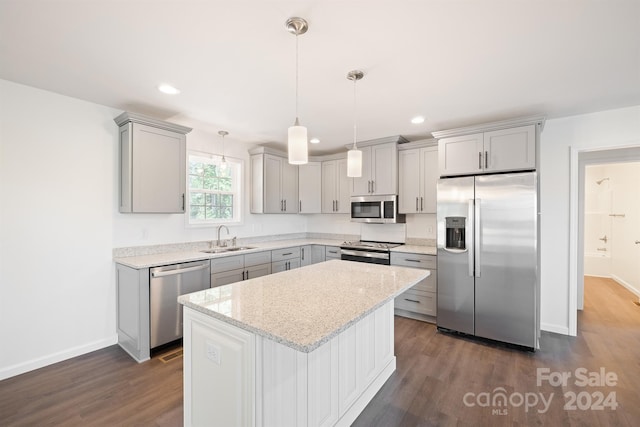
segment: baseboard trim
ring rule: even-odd
[[[615,275],[611,275],[611,279],[612,279],[622,286],[624,287],[635,295],[640,298],[640,290],[637,289],[627,282],[619,277]]]
[[[41,368],[50,365],[100,349],[117,344],[117,335],[115,334],[111,337],[89,343],[45,356],[0,369],[0,380],[2,380]]]
[[[542,322],[540,326],[542,331],[550,332],[565,335],[570,335],[568,326],[563,326],[551,324],[543,323]]]

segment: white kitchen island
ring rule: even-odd
[[[430,275],[428,270],[334,260],[182,296],[178,300],[184,307],[184,426],[317,426],[350,425],[395,370],[393,308],[393,298]]]

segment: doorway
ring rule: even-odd
[[[640,301],[640,231],[640,147],[582,152],[578,153],[578,217],[576,257],[576,282],[577,288],[575,306],[579,311],[584,308],[584,288],[585,276],[609,278],[631,291]]]

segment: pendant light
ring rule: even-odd
[[[353,137],[353,147],[348,151],[347,162],[347,177],[362,177],[362,151],[357,149],[357,136],[356,113],[356,82],[364,77],[364,72],[357,70],[352,70],[347,75],[347,79],[348,79],[354,82],[354,102],[353,111],[354,123],[353,128],[354,132]]]
[[[298,36],[307,32],[308,26],[307,22],[303,19],[298,17],[291,17],[286,22],[286,27],[288,31],[296,36],[296,116],[294,125],[288,128],[288,163],[296,165],[304,164],[308,163],[307,128],[299,124],[298,113],[298,67]]]
[[[227,131],[222,130],[217,133],[222,137],[222,158],[221,162],[220,169],[223,172],[227,170],[228,166],[228,164],[225,157],[224,142],[224,137],[229,134],[228,133]]]

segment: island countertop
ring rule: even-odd
[[[205,290],[181,296],[177,300],[185,306],[235,326],[257,334],[305,353],[311,352],[365,316],[430,275],[428,270],[336,260],[332,260],[296,269]]]

